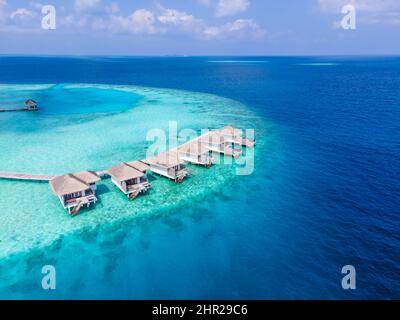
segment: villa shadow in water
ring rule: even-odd
[[[98,184],[96,193],[98,197],[98,201],[101,202],[101,196],[110,192],[111,192],[110,188],[104,184],[100,184],[102,183]]]

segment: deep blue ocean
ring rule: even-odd
[[[228,192],[216,194],[166,215],[139,220],[109,232],[113,237],[98,244],[99,229],[78,238],[53,246],[46,252],[37,252],[12,258],[11,262],[1,264],[2,276],[18,278],[8,292],[1,292],[1,297],[34,298],[146,298],[285,299],[400,299],[400,58],[394,57],[181,57],[156,58],[100,57],[0,57],[0,84],[82,83],[121,84],[178,89],[215,94],[239,101],[256,113],[268,124],[270,140],[265,162],[257,162],[256,179],[247,179],[241,195]],[[68,272],[59,273],[58,288],[55,292],[35,291],[33,282],[41,278],[39,267],[45,259],[68,268]],[[343,265],[353,265],[357,271],[357,290],[343,290],[341,286]],[[11,269],[21,263],[26,265],[22,275]],[[122,242],[132,245],[118,246]]]

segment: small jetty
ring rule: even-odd
[[[55,178],[60,176],[61,175],[49,174],[29,174],[25,173],[5,172],[0,172],[0,179],[13,180],[29,181],[36,182],[34,181],[41,182],[48,182],[54,179]],[[109,174],[105,171],[94,172],[101,178]]]
[[[0,179],[6,179],[49,182],[52,191],[59,198],[63,208],[67,209],[70,215],[77,215],[81,208],[97,203],[96,191],[98,182],[103,178],[110,177],[113,184],[131,200],[136,199],[140,194],[148,191],[151,187],[147,175],[148,171],[180,183],[190,174],[185,163],[190,163],[208,168],[213,165],[212,154],[216,153],[237,158],[242,155],[242,147],[254,148],[257,141],[243,138],[242,131],[231,126],[226,126],[221,129],[208,132],[167,152],[141,160],[120,163],[106,170],[98,171],[84,171],[77,173],[71,173],[63,175],[30,174],[7,172],[0,172]]]
[[[57,177],[57,175],[37,174],[26,174],[22,173],[4,172],[0,172],[0,179],[20,180],[31,181],[40,181],[47,182]]]
[[[32,99],[29,99],[25,101],[25,107],[17,108],[0,108],[0,112],[11,112],[28,111],[37,111],[39,110],[38,105],[38,103]]]

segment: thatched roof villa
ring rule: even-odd
[[[142,161],[150,166],[150,170],[155,173],[168,178],[177,182],[182,182],[184,178],[189,174],[184,164],[186,162],[179,157],[177,152],[171,151],[169,152],[163,153],[157,156],[151,157]]]
[[[218,131],[218,133],[222,135],[225,139],[225,141],[230,142],[251,148],[255,147],[255,140],[244,138],[243,139],[243,135],[242,130],[232,127],[234,126],[228,125]]]
[[[177,149],[179,157],[183,160],[194,164],[201,165],[209,168],[212,164],[212,158],[210,154],[212,152],[199,140],[194,140],[196,141],[189,142],[181,146]]]
[[[170,151],[138,161],[124,162],[105,170],[96,172],[90,171],[84,171],[76,173],[71,173],[59,176],[0,172],[0,179],[10,179],[36,181],[48,181],[54,194],[58,196],[63,208],[67,209],[69,214],[76,215],[83,206],[89,206],[97,202],[96,192],[97,188],[96,184],[101,180],[100,176],[110,176],[113,183],[126,195],[132,199],[136,198],[140,193],[145,192],[151,188],[147,175],[148,170],[177,182],[182,182],[189,173],[185,165],[186,162],[209,167],[213,164],[212,153],[214,152],[238,158],[242,155],[242,146],[254,147],[255,141],[242,138],[241,131],[231,126],[225,126],[224,128],[206,133]]]
[[[211,132],[204,135],[200,138],[201,143],[208,149],[213,152],[219,153],[237,158],[242,155],[242,150],[241,146],[237,141],[230,139],[226,139],[224,136],[217,132]]]
[[[131,199],[135,199],[139,194],[146,191],[151,188],[151,186],[148,180],[146,172],[151,168],[147,165],[139,161],[135,161],[133,162],[125,162],[112,167],[107,170],[108,173],[111,177],[114,184],[125,194]]]
[[[95,172],[89,171],[84,171],[78,173],[61,175],[52,179],[49,183],[54,194],[59,197],[61,203],[65,209],[67,209],[69,214],[76,215],[85,204],[88,208],[92,204],[97,202],[97,199],[95,195],[96,189],[96,183],[101,179]]]
[[[29,99],[25,101],[25,107],[27,110],[34,111],[38,110],[38,106],[37,102],[32,99]]]

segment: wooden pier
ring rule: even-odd
[[[30,174],[10,172],[0,172],[0,179],[20,180],[27,181],[39,181],[48,182],[53,179],[60,175],[42,174]],[[202,142],[205,138],[207,141],[209,136],[216,133],[219,135],[221,130],[212,132],[208,132],[174,149],[170,150],[167,154],[179,152],[179,148],[185,145]],[[241,138],[237,139],[224,139],[223,141],[227,142],[227,141],[251,148],[255,147],[255,140]],[[232,154],[231,154],[225,150],[214,150],[213,148],[207,147],[210,152],[216,152],[236,157],[233,149]],[[101,178],[106,178],[110,176],[108,170],[102,170],[94,172]],[[145,160],[141,160],[142,162],[146,162],[146,158]],[[30,109],[25,111],[31,111]],[[0,111],[3,110],[5,109],[0,109]]]
[[[27,174],[23,173],[7,172],[0,172],[0,179],[18,180],[25,181],[37,181],[48,182],[53,179],[60,175],[44,174]],[[95,173],[101,177],[105,177],[109,174],[105,171],[99,171]]]
[[[0,108],[0,112],[11,112],[30,111],[37,111],[39,110],[37,102],[31,99],[27,99],[29,100],[25,101],[25,107],[4,108]]]
[[[36,174],[12,173],[14,172],[0,172],[0,179],[20,180],[31,181],[42,181],[47,182],[51,180],[56,177],[58,176],[56,175]]]
[[[10,112],[25,111],[35,111],[37,110],[33,110],[28,108],[0,108],[0,112]]]

